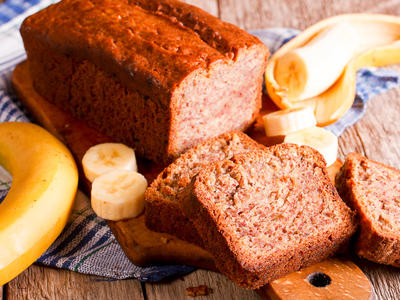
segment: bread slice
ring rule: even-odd
[[[340,198],[328,176],[323,157],[315,150],[309,147],[290,144],[282,144],[270,147],[263,151],[255,151],[236,156],[232,159],[218,162],[204,168],[193,181],[192,198],[184,202],[184,210],[197,229],[204,243],[205,248],[214,256],[218,269],[240,286],[253,289],[258,288],[272,280],[320,261],[332,255],[346,243],[355,230],[354,214]]]
[[[358,255],[374,262],[400,267],[400,171],[385,165],[381,163],[370,160],[356,153],[351,153],[347,157],[345,162],[336,178],[336,185],[340,194],[347,203],[358,213],[360,224],[359,234],[356,243],[356,251]]]
[[[145,193],[146,207],[145,211],[147,227],[155,231],[169,233],[174,235],[182,239],[196,244],[201,246],[202,242],[195,228],[184,214],[182,208],[182,203],[186,197],[190,197],[191,191],[189,186],[192,179],[204,166],[213,162],[229,158],[236,154],[265,148],[264,146],[256,142],[243,133],[238,131],[233,131],[208,140],[198,145],[185,153],[163,171],[150,186]]]

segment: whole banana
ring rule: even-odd
[[[51,245],[61,232],[66,224],[72,207],[78,184],[78,171],[72,156],[67,148],[47,131],[34,124],[10,122],[0,124],[0,163],[13,177],[12,186],[6,197],[0,205],[0,286],[6,283],[15,277],[30,265]]]

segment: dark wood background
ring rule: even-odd
[[[184,295],[187,287],[205,284],[212,288],[214,293],[200,299],[259,299],[258,295],[254,292],[241,289],[221,275],[210,271],[199,270],[187,276],[168,282],[153,284],[142,284],[136,280],[110,281],[99,281],[97,277],[78,274],[73,272],[33,265],[19,276],[4,287],[0,287],[0,300],[41,299],[125,299],[193,299]],[[400,0],[296,0],[188,0],[188,2],[198,6],[215,15],[244,29],[255,29],[271,27],[290,27],[302,29],[326,17],[342,13],[357,12],[400,14]],[[400,124],[397,123],[400,116],[400,87],[375,98],[368,104],[368,110],[364,118],[342,135],[340,139],[340,158],[350,151],[357,151],[371,158],[391,165],[400,169]],[[358,264],[368,276],[373,284],[377,299],[400,299],[400,270],[359,260]]]

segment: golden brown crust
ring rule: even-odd
[[[357,254],[369,260],[379,263],[400,267],[400,238],[398,234],[394,234],[391,229],[387,229],[379,223],[379,218],[387,219],[387,216],[379,216],[378,219],[371,213],[372,211],[379,214],[379,210],[386,205],[384,201],[390,199],[389,194],[395,193],[400,196],[400,190],[397,190],[392,187],[388,188],[388,182],[393,181],[398,182],[400,177],[400,171],[381,163],[370,160],[357,153],[350,153],[336,178],[336,186],[340,195],[357,213],[359,220],[359,232],[357,236],[356,249]],[[375,209],[373,206],[374,200],[378,205]],[[368,191],[368,185],[373,191]],[[391,212],[387,211],[389,217]],[[396,218],[399,216],[395,215],[392,217]],[[388,176],[381,176],[386,173]],[[394,224],[389,224],[390,227]]]
[[[83,120],[90,126],[116,140],[137,148],[137,153],[160,163],[170,161],[199,142],[227,131],[246,129],[252,122],[261,106],[261,93],[262,75],[268,52],[266,47],[256,38],[236,27],[226,23],[197,8],[175,0],[130,1],[126,0],[64,0],[29,17],[22,24],[21,31],[30,64],[30,68],[35,87],[40,94],[64,110]],[[224,106],[235,97],[239,100],[240,93],[245,93],[241,101],[233,101],[236,110],[244,112],[236,119]],[[216,99],[212,100],[213,84],[221,86],[218,80],[226,84],[219,92],[220,108]],[[210,129],[204,122],[208,115],[216,125]],[[243,79],[237,79],[235,74],[245,74]],[[209,101],[202,106],[202,97]],[[214,108],[210,114],[208,107]]]
[[[184,210],[197,229],[202,238],[205,248],[214,255],[218,269],[242,287],[255,289],[279,277],[329,257],[339,250],[348,240],[355,230],[354,216],[348,207],[343,203],[329,179],[322,156],[311,148],[285,144],[271,147],[264,151],[256,151],[236,156],[232,159],[215,163],[202,170],[192,182],[193,188],[192,198],[184,203]],[[285,207],[281,215],[271,211],[279,211],[280,207]],[[278,195],[270,191],[278,187]],[[275,170],[268,174],[267,168]],[[290,180],[299,181],[290,185]],[[289,191],[285,186],[284,182],[288,183]]]
[[[154,90],[154,95],[149,88],[155,87],[165,92],[161,96],[167,96],[175,86],[196,69],[207,68],[214,62],[233,58],[241,49],[262,44],[257,38],[230,24],[225,23],[200,9],[178,1],[130,1],[98,0],[85,1],[79,0],[68,0],[51,6],[26,19],[20,29],[23,36],[30,34],[39,35],[44,34],[52,47],[81,59],[88,59],[106,71],[114,73],[125,84],[150,95],[160,97]]]
[[[183,212],[182,204],[186,199],[191,197],[191,192],[190,183],[192,178],[205,166],[215,161],[233,157],[233,155],[258,149],[265,149],[265,147],[250,138],[243,132],[233,131],[208,140],[187,151],[161,172],[149,187],[146,192],[146,224],[151,230],[172,234],[182,239],[196,244],[202,246],[202,242],[195,228]]]

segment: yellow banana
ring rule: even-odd
[[[366,51],[359,55],[354,57],[347,65],[342,75],[333,86],[321,95],[317,96],[312,100],[315,114],[319,126],[326,126],[335,122],[342,116],[343,116],[352,105],[356,94],[356,71],[364,67],[381,67],[396,63],[400,63],[400,42],[396,42],[390,45],[376,48]]]
[[[12,122],[0,124],[0,163],[13,177],[12,186],[6,197],[0,205],[0,286],[6,283],[15,277],[30,265],[51,245],[61,232],[67,222],[73,203],[78,183],[78,172],[72,156],[67,148],[48,132],[36,125],[25,123],[17,123]]]
[[[358,43],[357,38],[357,32],[352,24],[342,23],[330,27],[324,30],[304,46],[288,52],[279,59],[278,58],[274,74],[275,78],[279,85],[287,88],[287,96],[294,102],[304,100],[319,95],[331,86],[341,74],[346,64],[356,52]]]
[[[383,66],[400,62],[400,47],[398,43],[400,36],[400,18],[395,16],[366,14],[350,14],[333,17],[322,21],[310,27],[279,49],[271,58],[267,66],[265,76],[268,93],[273,101],[282,109],[304,106],[308,106],[314,109],[318,125],[325,126],[337,121],[352,105],[355,95],[355,89],[356,71],[360,68],[370,66]],[[352,44],[348,41],[354,37]],[[345,35],[346,27],[350,28]],[[341,49],[333,51],[328,49]]]

